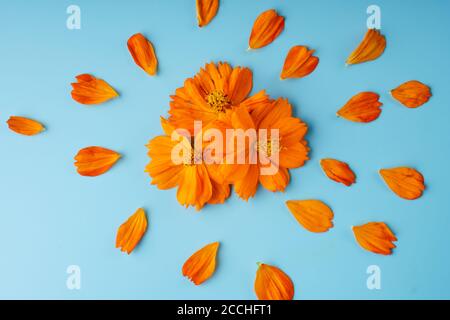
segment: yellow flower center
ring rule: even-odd
[[[269,139],[268,139],[264,141],[258,141],[256,145],[256,150],[258,153],[261,152],[268,157],[270,157],[274,152],[275,154],[277,153],[281,150],[281,146],[279,142],[277,144],[276,142]]]
[[[212,92],[208,94],[205,98],[211,109],[217,113],[221,112],[225,112],[226,108],[230,106],[230,101],[227,96],[226,94],[219,90],[213,90]]]
[[[202,162],[202,152],[193,150],[192,149],[189,153],[184,156],[183,163],[186,166],[190,166],[198,164]]]

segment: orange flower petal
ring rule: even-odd
[[[308,75],[314,71],[317,66],[319,62],[319,57],[313,56],[314,50],[308,50],[308,48],[304,46],[293,46],[290,50],[285,60],[282,72],[280,77],[281,79],[294,78],[300,78]]]
[[[10,129],[15,132],[23,135],[32,136],[37,134],[45,130],[44,126],[40,123],[34,120],[22,117],[15,116],[11,116],[8,120],[7,122],[9,129]]]
[[[377,254],[388,255],[392,254],[392,249],[397,247],[392,243],[398,240],[387,225],[383,222],[370,222],[360,226],[353,226],[352,228],[355,237],[360,246],[367,250]]]
[[[424,179],[421,173],[414,169],[406,167],[396,167],[398,168],[384,169],[380,169],[380,174],[390,189],[396,194],[400,197],[405,199],[412,200],[419,198],[422,194],[425,189]]]
[[[289,276],[285,274],[282,270],[276,267],[262,263],[258,263],[259,266],[257,271],[256,276],[254,287],[256,295],[259,300],[292,300],[294,295],[294,286]]]
[[[109,170],[116,162],[121,156],[120,154],[114,151],[104,148],[96,146],[92,146],[80,150],[75,157],[75,165],[79,174],[83,176],[97,176],[102,174]]]
[[[379,100],[379,95],[375,93],[371,92],[363,92],[356,95],[349,100],[337,113],[340,116],[347,120],[355,122],[361,122],[365,123],[370,122],[378,118],[381,113],[381,108],[379,108],[383,105]]]
[[[312,232],[319,233],[328,231],[333,225],[332,221],[334,216],[333,212],[327,205],[322,202],[318,200],[287,200],[286,204],[288,208],[294,216],[297,221],[306,229]]]
[[[355,175],[347,163],[333,159],[322,159],[320,162],[322,168],[324,172],[330,179],[343,184],[349,186],[355,183],[356,177]]]
[[[260,14],[254,23],[250,37],[249,42],[249,48],[253,49],[257,49],[266,46],[274,41],[284,29],[284,17],[278,15],[276,11],[271,9]]]
[[[121,225],[118,230],[116,238],[116,248],[121,248],[121,252],[126,252],[129,254],[133,251],[136,246],[140,241],[146,231],[147,227],[147,220],[146,215],[144,209],[140,208],[132,215],[128,219],[128,220]]]
[[[151,76],[155,75],[157,73],[157,69],[158,61],[153,47],[151,42],[144,37],[141,33],[137,33],[132,36],[128,39],[127,45],[130,52],[134,60],[134,62],[148,74]]]
[[[215,270],[216,264],[216,259],[217,253],[219,246],[219,242],[215,242],[207,245],[193,254],[184,264],[182,268],[182,274],[189,279],[196,285],[199,285],[211,277]]]
[[[212,19],[216,16],[219,6],[219,0],[196,0],[196,2],[197,18],[199,27],[203,27],[209,24]]]
[[[384,36],[380,34],[380,31],[376,29],[369,29],[366,33],[362,41],[356,49],[351,53],[346,62],[349,65],[361,63],[377,59],[384,52],[386,45],[386,40]]]
[[[422,105],[428,101],[432,95],[429,87],[422,83],[416,80],[412,80],[404,83],[391,91],[391,95],[403,105],[409,108],[416,108]]]
[[[118,93],[106,82],[91,75],[87,74],[83,74],[76,77],[77,83],[71,83],[73,89],[71,93],[73,99],[78,102],[82,104],[90,105],[95,104],[99,104],[105,102],[118,96]]]

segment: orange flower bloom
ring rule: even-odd
[[[287,274],[286,274],[280,269],[274,266],[268,265],[269,264],[258,263],[258,268],[255,281],[254,287],[256,295],[259,300],[292,300],[294,295],[294,287],[293,283]]]
[[[360,246],[367,250],[377,254],[388,255],[392,254],[392,249],[396,247],[392,242],[398,241],[397,239],[387,225],[383,222],[370,222],[360,226],[353,226],[352,229],[354,233],[356,239]]]
[[[121,252],[126,252],[129,254],[133,251],[137,244],[139,243],[147,229],[147,220],[144,209],[140,208],[131,216],[119,227],[116,238],[116,248],[121,248]]]
[[[379,95],[375,93],[371,92],[363,92],[356,95],[349,100],[337,113],[340,116],[350,121],[357,122],[361,122],[365,123],[370,122],[378,118],[381,113],[381,108],[379,108],[383,105],[379,100]]]
[[[194,121],[201,121],[205,127],[217,120],[222,120],[226,118],[226,111],[241,104],[251,105],[270,101],[264,91],[262,91],[251,97],[248,96],[252,88],[252,72],[247,68],[238,67],[233,68],[227,63],[223,63],[219,62],[218,64],[210,63],[206,64],[195,77],[186,79],[183,87],[177,89],[175,93],[171,98],[169,114],[170,114],[169,121],[174,127],[186,129],[193,133]]]
[[[314,50],[308,50],[308,48],[304,46],[293,46],[290,50],[285,60],[282,72],[280,77],[281,79],[294,78],[299,78],[304,77],[308,75],[314,71],[320,61],[317,57],[313,56]]]
[[[156,74],[157,70],[158,61],[153,47],[151,42],[144,37],[141,33],[137,33],[130,37],[127,43],[128,48],[133,58],[134,62],[148,74],[152,76]]]
[[[105,102],[118,96],[118,93],[106,82],[91,75],[87,74],[83,74],[76,77],[78,83],[71,83],[73,89],[71,93],[73,99],[78,102],[82,104],[90,105],[95,104],[99,104]]]
[[[366,33],[362,41],[359,45],[351,54],[345,63],[349,65],[361,63],[377,59],[384,52],[386,45],[386,40],[384,36],[380,34],[380,31],[376,29],[369,29]]]
[[[8,120],[7,122],[9,129],[15,132],[23,135],[32,136],[37,134],[45,130],[44,126],[40,123],[34,120],[22,117],[15,116],[11,116]]]
[[[284,191],[290,180],[289,169],[301,167],[309,159],[308,156],[309,149],[304,138],[307,131],[307,126],[299,119],[292,116],[292,108],[287,99],[279,99],[268,105],[260,105],[253,110],[250,115],[245,107],[236,108],[232,118],[233,128],[242,130],[255,129],[258,133],[262,129],[268,130],[266,139],[258,135],[257,139],[251,145],[247,145],[245,152],[247,157],[252,153],[259,155],[257,161],[254,165],[248,159],[246,164],[235,164],[232,171],[242,173],[237,175],[244,177],[237,181],[233,181],[236,193],[243,199],[247,200],[255,194],[258,186],[258,181],[266,189],[273,192],[280,191]],[[274,173],[267,172],[263,173],[268,167],[277,168]],[[273,137],[271,133],[271,129],[278,130],[278,137]],[[247,173],[243,176],[242,171]]]
[[[114,151],[104,148],[96,146],[92,146],[80,150],[75,157],[75,165],[79,174],[83,176],[97,176],[102,174],[109,170],[118,160],[121,156],[120,154]]]
[[[356,177],[355,175],[347,163],[338,160],[332,159],[322,159],[320,163],[322,168],[324,172],[330,179],[339,183],[343,183],[344,185],[349,186],[355,183]]]
[[[309,231],[319,233],[328,231],[333,225],[332,220],[334,216],[333,212],[327,205],[322,202],[318,200],[290,200],[285,203],[298,222]]]
[[[223,203],[228,197],[230,193],[230,188],[228,184],[221,184],[212,179],[214,175],[211,171],[212,167],[206,164],[203,158],[203,148],[196,150],[192,145],[190,139],[179,134],[178,139],[172,140],[171,135],[175,128],[163,118],[162,123],[166,136],[158,136],[151,140],[148,145],[148,154],[151,159],[145,170],[152,178],[152,184],[163,190],[178,187],[177,196],[178,202],[185,207],[192,206],[199,210],[207,203],[214,204]],[[179,150],[180,162],[175,162],[172,154],[173,150]]]
[[[400,197],[409,200],[413,200],[419,198],[422,194],[425,189],[424,179],[421,173],[414,169],[406,167],[397,167],[399,168],[383,169],[380,170],[380,174],[390,189],[396,194]]]
[[[184,264],[182,268],[182,274],[189,279],[196,285],[199,285],[210,278],[213,274],[215,270],[216,266],[216,259],[217,253],[219,246],[219,242],[215,242],[207,245],[193,254]]]
[[[432,95],[429,87],[422,83],[415,80],[404,83],[395,89],[391,90],[391,95],[397,100],[405,106],[409,108],[416,108],[422,105],[428,101]]]
[[[284,29],[284,17],[280,16],[275,10],[271,9],[264,12],[258,16],[254,23],[250,37],[249,42],[249,49],[257,49],[266,46],[274,41]]]
[[[216,16],[219,6],[219,0],[196,0],[196,6],[198,23],[199,27],[203,27],[209,24],[212,19]]]

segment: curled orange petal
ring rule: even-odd
[[[196,2],[197,18],[199,27],[203,27],[209,24],[212,19],[216,16],[219,6],[219,0],[196,0]]]
[[[332,222],[334,215],[332,210],[325,204],[321,201],[317,200],[287,200],[286,204],[288,208],[298,222],[306,229],[312,232],[319,233],[328,231],[329,229],[333,227],[333,222]]]
[[[264,12],[258,16],[254,23],[250,37],[249,42],[249,49],[257,49],[266,46],[274,41],[284,29],[284,17],[279,15],[273,8]]]
[[[156,74],[157,70],[158,61],[153,47],[151,42],[144,37],[141,33],[137,33],[132,36],[128,39],[127,45],[130,52],[133,58],[134,62],[148,74],[152,76]]]
[[[88,74],[84,74],[76,76],[77,82],[71,84],[73,89],[71,93],[73,99],[78,102],[82,104],[90,105],[95,104],[99,104],[105,102],[118,96],[118,93],[105,81]]]
[[[319,57],[313,56],[314,50],[310,50],[304,46],[293,46],[286,57],[282,71],[280,77],[281,79],[294,78],[299,78],[304,77],[308,75],[314,71],[317,66],[319,62]]]
[[[391,95],[398,101],[405,106],[409,108],[416,108],[422,105],[428,101],[432,95],[429,87],[424,84],[420,82],[415,80],[410,81],[406,82],[391,91]]]
[[[294,286],[289,276],[280,269],[274,266],[262,263],[258,263],[258,268],[255,281],[254,287],[256,295],[259,300],[292,300],[294,295]]]
[[[409,200],[413,200],[419,198],[422,194],[425,189],[424,179],[421,173],[414,169],[406,167],[396,167],[398,168],[384,169],[380,169],[380,174],[390,189],[396,194],[400,197]]]
[[[361,92],[350,99],[337,113],[340,116],[347,120],[355,122],[361,122],[365,123],[370,122],[378,118],[381,112],[381,108],[379,108],[383,105],[379,100],[379,95],[375,93],[371,92]]]
[[[75,165],[79,174],[83,176],[97,176],[102,174],[109,170],[117,161],[121,156],[120,154],[114,151],[104,148],[96,146],[92,146],[80,150],[75,157]]]
[[[215,242],[207,245],[193,254],[184,264],[182,268],[182,274],[189,279],[196,285],[199,285],[211,277],[215,270],[216,264],[216,259],[217,253],[219,246],[219,242]]]
[[[140,208],[131,216],[119,227],[116,238],[116,248],[120,248],[122,252],[126,252],[129,254],[133,251],[136,246],[140,241],[146,231],[147,227],[147,220],[146,215],[144,209]]]
[[[355,237],[360,246],[367,250],[377,254],[388,255],[392,254],[392,249],[397,247],[392,243],[398,240],[387,225],[383,222],[370,222],[360,226],[353,226],[352,229]]]
[[[362,41],[356,49],[351,53],[346,62],[349,65],[361,63],[377,59],[384,52],[386,45],[386,41],[385,37],[381,34],[379,30],[375,29],[369,29],[366,33]]]
[[[10,129],[15,132],[23,135],[32,136],[37,134],[45,130],[44,126],[40,123],[34,120],[23,117],[16,116],[12,116],[8,119],[7,123],[9,128]]]
[[[338,160],[332,159],[322,159],[320,162],[322,168],[324,172],[330,179],[335,181],[339,183],[343,183],[344,185],[349,186],[355,183],[356,177],[355,175],[347,163]]]

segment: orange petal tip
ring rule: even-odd
[[[127,45],[130,53],[135,63],[141,68],[149,75],[152,76],[156,75],[157,71],[158,61],[152,43],[147,39],[140,33],[136,33],[128,39]]]
[[[416,108],[426,103],[430,98],[432,96],[430,88],[426,85],[416,80],[412,80],[402,84],[390,92],[393,98],[400,102],[403,105],[409,108]]]
[[[321,201],[317,200],[287,200],[286,204],[288,208],[298,222],[306,229],[311,232],[318,233],[322,233],[327,231],[334,226],[332,221],[334,216],[332,209],[325,204]]]
[[[16,116],[11,116],[7,121],[7,122],[9,129],[16,133],[28,136],[32,136],[40,133],[45,130],[45,127],[39,122],[28,118]]]
[[[396,248],[395,244],[392,243],[398,240],[393,233],[389,228],[384,222],[370,222],[360,226],[353,226],[352,229],[356,240],[361,247],[369,251],[377,254],[388,255],[392,255],[392,249]]]
[[[332,180],[345,185],[349,186],[356,182],[356,176],[347,163],[334,159],[323,159],[319,162],[325,174]]]
[[[361,92],[350,99],[337,113],[337,115],[347,120],[355,122],[367,123],[373,121],[378,118],[381,113],[381,106],[383,105],[379,100],[379,95],[375,93],[371,92]]]
[[[425,189],[424,178],[422,174],[418,171],[414,169],[406,167],[399,167],[395,168],[387,169],[382,169],[379,171],[381,176],[388,186],[395,194],[404,199],[413,200],[421,197]]]
[[[249,47],[252,49],[257,49],[266,46],[274,41],[280,34],[284,28],[284,17],[279,15],[274,9],[270,9],[260,14],[254,23],[251,33],[249,41]]]
[[[292,300],[294,295],[294,285],[292,281],[289,276],[280,269],[274,266],[262,263],[258,263],[258,267],[254,284],[254,288],[256,295],[259,300]]]
[[[199,27],[203,27],[209,24],[216,15],[219,7],[219,0],[196,0],[196,6],[198,25]]]
[[[375,29],[368,29],[362,41],[356,49],[351,53],[346,62],[347,65],[351,65],[365,62],[377,59],[384,52],[386,45],[386,41],[385,37],[381,34],[379,30]]]
[[[187,259],[182,268],[182,274],[190,280],[196,285],[199,285],[210,278],[213,274],[215,270],[216,266],[216,258],[219,246],[219,242],[214,242],[207,245],[196,252],[189,258]]]
[[[301,78],[306,76],[313,72],[319,63],[319,59],[315,56],[313,56],[314,50],[310,50],[304,46],[295,46],[291,48],[286,57],[280,77],[282,80],[290,78]]]
[[[80,150],[75,157],[75,165],[79,174],[83,176],[91,176],[91,177],[100,175],[106,172],[118,161],[121,156],[120,154],[114,151],[101,147],[96,146],[92,146]]]
[[[119,228],[117,232],[116,241],[116,248],[120,248],[121,251],[130,254],[134,249],[140,241],[145,233],[147,228],[147,220],[144,208],[139,208],[134,214],[127,219]]]
[[[87,105],[91,105],[103,103],[118,96],[118,93],[105,81],[88,74],[81,74],[76,77],[77,82],[71,84],[73,89],[71,93],[73,99],[78,102]]]

